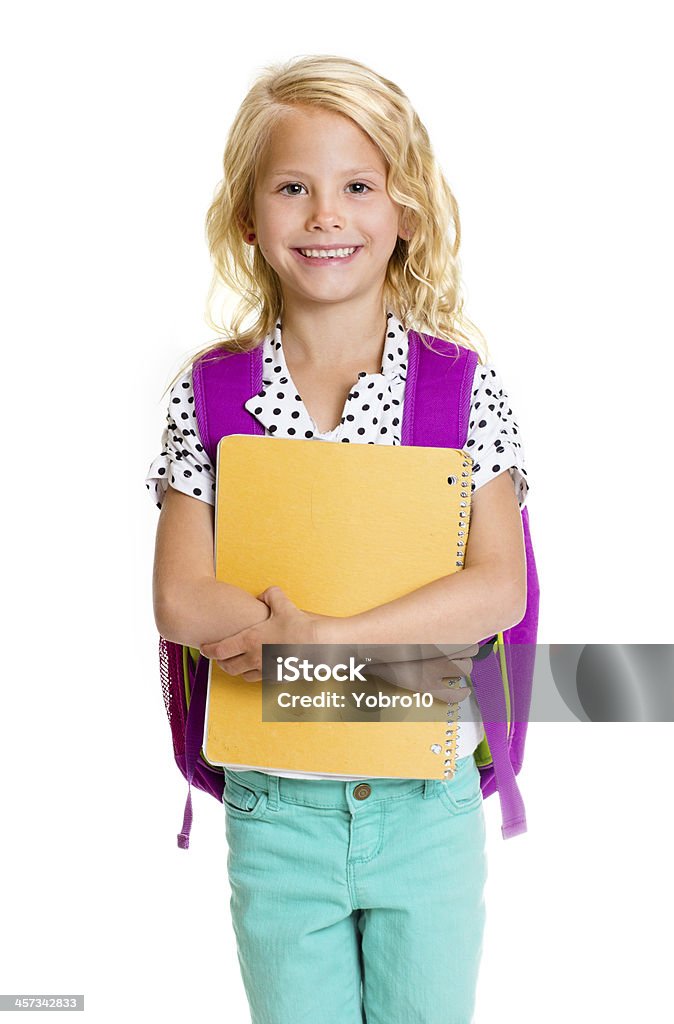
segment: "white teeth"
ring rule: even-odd
[[[327,250],[305,249],[298,250],[306,257],[330,258],[343,258],[350,255],[355,252],[357,247],[352,247],[350,248],[340,248]]]

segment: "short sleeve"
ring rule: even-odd
[[[478,365],[475,370],[471,400],[469,427],[465,448],[474,460],[472,491],[476,490],[505,470],[510,471],[520,507],[524,507],[528,492],[527,473],[520,432],[511,407],[509,398],[497,369],[491,364]]]
[[[200,438],[194,410],[194,400],[191,369],[175,383],[170,392],[166,419],[167,425],[163,432],[161,453],[152,461],[145,480],[146,486],[157,507],[161,508],[166,491],[169,484],[177,490],[211,504],[215,505],[215,473]]]

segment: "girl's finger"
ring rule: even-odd
[[[472,668],[472,659],[463,659],[461,660],[447,662],[445,669],[443,672],[443,678],[464,677],[469,674]]]
[[[217,660],[217,663],[222,670],[228,674],[234,676],[242,675],[248,671],[257,671],[258,669],[253,658],[249,654],[223,660]]]
[[[365,670],[366,677],[379,677],[385,682],[406,690],[431,693],[433,697],[446,703],[454,703],[463,700],[472,692],[469,686],[449,686],[445,679],[457,676],[450,664],[449,672],[447,659],[441,658],[432,661],[399,663],[401,662],[379,663]]]
[[[459,688],[451,688],[446,686],[440,688],[428,687],[426,691],[432,694],[433,698],[448,704],[458,703],[468,697],[471,692],[470,688],[463,687]]]

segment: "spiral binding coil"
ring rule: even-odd
[[[456,768],[458,738],[460,726],[459,719],[459,702],[453,702],[447,704],[447,716],[446,720],[444,766],[443,774],[445,778],[453,778]],[[462,679],[452,679],[447,682],[451,690],[461,688]]]
[[[460,481],[454,476],[447,477],[450,485],[460,483],[460,493],[458,535],[455,564],[457,568],[462,568],[464,563],[465,539],[468,533],[470,518],[470,494],[471,474],[473,459],[468,453],[462,450],[463,458]],[[443,774],[445,778],[453,778],[456,768],[459,731],[460,727],[459,716],[459,702],[450,702],[447,707],[447,715],[445,737],[444,769]],[[462,679],[449,679],[448,684],[453,689],[461,688]]]
[[[468,532],[470,520],[470,480],[473,461],[471,456],[462,450],[463,459],[461,471],[460,489],[460,504],[456,558],[456,567],[460,568],[464,565],[465,538]],[[451,476],[447,480],[451,484],[459,482],[456,477]]]

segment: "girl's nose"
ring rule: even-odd
[[[316,229],[329,230],[332,228],[344,226],[344,215],[340,207],[339,202],[335,198],[315,196],[315,200],[308,216],[306,226],[308,230]]]

